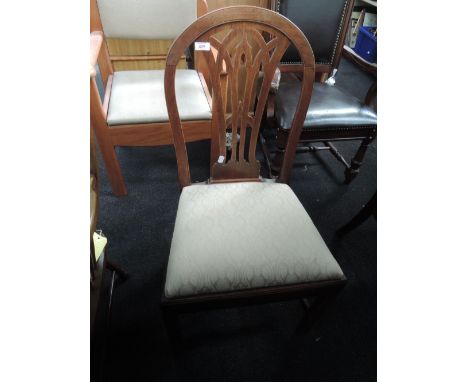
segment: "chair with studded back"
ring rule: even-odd
[[[345,36],[355,0],[271,0],[271,8],[290,19],[302,30],[310,42],[315,54],[317,76],[314,85],[314,95],[309,105],[299,142],[298,150],[312,151],[318,149],[328,149],[345,167],[345,182],[350,183],[358,173],[368,146],[377,135],[377,115],[370,105],[377,89],[376,82],[370,88],[364,104],[354,97],[340,90],[339,86],[332,86],[325,82],[338,66],[343,50]],[[277,94],[271,96],[270,104],[275,106],[268,113],[276,130],[276,154],[270,163],[268,153],[266,157],[274,173],[281,167],[287,138],[291,131],[291,124],[296,104],[302,84],[300,58],[295,48],[289,48],[284,56],[280,67],[282,74]],[[350,164],[337,150],[331,141],[348,141],[357,140],[362,142]],[[374,78],[376,77],[376,65],[367,62],[353,53],[350,58]],[[323,142],[323,146],[313,146],[313,142]],[[264,153],[268,152],[264,144]]]
[[[312,91],[315,63],[312,49],[302,32],[288,19],[268,9],[245,6],[235,6],[213,11],[200,18],[186,29],[174,43],[169,51],[165,73],[165,90],[170,122],[173,130],[180,184],[182,188],[168,262],[162,305],[167,324],[174,323],[174,314],[184,310],[303,297],[316,294],[325,301],[345,284],[346,278],[306,211],[287,183],[295,154],[295,149]],[[186,137],[181,125],[180,109],[175,84],[176,65],[180,56],[192,41],[206,42],[215,47],[218,53],[215,58],[210,51],[204,52],[211,70],[213,109],[211,136],[211,156],[217,159],[211,166],[211,176],[206,183],[192,184],[186,148]],[[304,80],[302,84],[280,175],[276,181],[260,178],[260,165],[255,156],[255,148],[272,78],[281,58],[289,45],[294,45],[299,51]],[[223,91],[220,82],[221,75],[228,77],[228,92]],[[233,112],[225,112],[223,97],[229,97]],[[249,106],[256,95],[259,73],[261,74],[256,105],[253,110]],[[228,132],[233,137],[228,149],[226,139]]]
[[[170,45],[180,32],[206,10],[207,6],[205,0],[144,0],[140,1],[108,0],[91,0],[91,74],[90,79],[91,121],[106,167],[114,194],[119,196],[126,195],[127,191],[115,150],[116,146],[156,146],[173,144],[164,97],[163,80],[166,53]],[[203,74],[195,70],[187,69],[186,51],[179,61],[176,85],[181,90],[179,99],[181,116],[185,133],[188,141],[204,140],[210,138],[211,114],[210,96],[207,92]],[[96,63],[99,68],[105,92],[102,103],[100,97],[96,80]]]

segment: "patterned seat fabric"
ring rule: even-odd
[[[188,186],[183,189],[180,199],[170,253],[165,286],[165,296],[169,298],[258,288],[270,286],[329,280],[344,279],[343,272],[331,253],[302,205],[288,185],[278,183],[242,182],[234,183]]]
[[[114,72],[107,121],[109,125],[167,122],[169,121],[164,92],[164,70],[144,70],[140,71],[124,71]],[[182,70],[177,70],[175,83],[177,102],[181,120],[211,120],[211,110],[198,74],[195,70]]]

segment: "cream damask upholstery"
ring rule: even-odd
[[[303,206],[288,185],[269,182],[241,182],[204,185],[192,185],[184,188],[180,198],[166,276],[165,295],[168,298],[232,291],[316,281],[344,279],[344,274],[323,240]]]
[[[107,38],[146,39],[171,40],[177,38],[183,30],[196,20],[197,14],[197,0],[140,0],[136,1],[122,0],[97,0],[100,17],[103,27],[104,32]]]
[[[141,71],[119,71],[114,73],[110,98],[107,120],[108,125],[116,125],[161,122],[169,122],[164,91],[164,70],[143,70]],[[204,92],[202,84],[196,71],[180,69],[176,73],[175,85],[177,102],[181,120],[211,120],[211,109]]]

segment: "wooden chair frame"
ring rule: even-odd
[[[303,146],[297,146],[297,151],[307,151],[328,150],[341,163],[345,166],[345,182],[349,183],[357,176],[369,144],[376,138],[377,132],[376,126],[359,126],[345,129],[339,126],[331,127],[303,130],[298,141]],[[337,69],[343,54],[361,69],[375,78],[374,83],[370,86],[365,99],[365,105],[373,106],[377,89],[377,74],[376,65],[364,60],[348,47],[344,46],[346,31],[349,25],[354,4],[354,0],[348,0],[343,11],[343,16],[332,59],[327,63],[316,64],[316,81],[324,83],[336,67]],[[269,107],[265,116],[277,131],[276,142],[277,147],[275,157],[271,160],[264,138],[260,137],[262,147],[270,177],[274,178],[284,159],[285,146],[288,139],[289,131],[280,128],[274,119],[275,94],[271,91],[268,103]],[[361,145],[350,163],[342,156],[331,141],[360,140]],[[289,63],[279,65],[281,72],[292,72],[301,80],[303,80],[298,69],[298,64]],[[279,13],[280,0],[270,0],[270,8]],[[309,144],[321,142],[325,145],[317,147]]]
[[[288,181],[302,124],[305,118],[312,91],[312,85],[315,74],[315,62],[313,53],[309,43],[301,31],[288,19],[268,9],[249,6],[234,6],[213,11],[200,18],[185,30],[173,44],[168,55],[165,73],[165,83],[166,101],[173,133],[178,167],[179,181],[182,188],[191,185],[189,165],[186,148],[187,139],[180,120],[175,93],[175,72],[178,59],[185,49],[194,41],[207,41],[217,48],[218,55],[214,56],[207,52],[207,61],[211,68],[212,77],[213,111],[211,134],[211,177],[208,183],[231,182],[257,182],[261,181],[258,163],[255,158],[255,150],[251,150],[257,141],[262,115],[265,108],[271,81],[278,63],[288,45],[293,43],[300,53],[302,60],[301,66],[304,79],[301,93],[292,126],[278,182]],[[330,296],[341,288],[346,280],[337,280],[260,288],[221,293],[216,293],[178,298],[166,298],[163,294],[161,302],[166,323],[170,329],[176,322],[175,314],[181,311],[205,309],[267,302],[314,295],[321,301],[328,301]],[[223,97],[227,97],[221,83],[226,71],[231,82],[236,80],[242,62],[246,65],[248,72],[243,90],[238,90],[235,81],[230,94],[232,105],[240,105],[230,113],[225,113]],[[262,47],[253,58],[249,52],[249,43],[245,35],[255,29],[275,35],[273,39],[268,42],[259,43]],[[254,112],[248,107],[255,77],[253,73],[260,70],[259,61],[262,61],[263,78]],[[226,132],[230,129],[233,137],[231,158],[227,161],[226,144]],[[243,155],[245,146],[245,135],[248,127],[251,128],[249,153],[247,159]],[[231,30],[222,42],[212,36],[223,28],[227,28]],[[240,134],[238,143],[234,131]],[[228,53],[230,47],[235,49],[230,51],[236,53]],[[238,154],[235,147],[239,147]]]
[[[107,125],[107,115],[112,87],[112,82],[114,70],[112,61],[108,51],[97,7],[96,0],[91,0],[91,24],[90,47],[90,101],[91,125],[95,133],[98,144],[100,148],[114,194],[118,196],[126,195],[127,191],[115,150],[116,146],[157,146],[173,144],[170,122],[134,124],[111,126]],[[188,142],[210,139],[211,133],[211,120],[194,120],[181,123]],[[96,80],[96,68],[98,64],[105,90],[105,95],[102,103],[100,97]],[[200,80],[204,88],[205,94],[211,107],[211,97],[207,89],[203,74],[199,73]],[[198,1],[198,13],[200,14],[207,11],[206,1]],[[143,56],[146,60],[149,56]]]

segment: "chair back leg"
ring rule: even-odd
[[[345,183],[348,184],[356,177],[359,172],[361,166],[366,152],[369,145],[375,137],[367,137],[362,141],[360,146],[353,159],[349,168],[346,168],[345,173]]]

